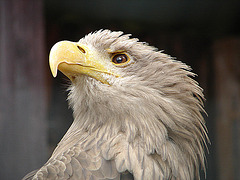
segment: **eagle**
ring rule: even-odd
[[[125,34],[121,31],[99,30],[85,36],[77,42],[61,41],[55,44],[50,51],[49,62],[52,75],[56,78],[58,70],[70,79],[69,92],[67,99],[73,111],[74,121],[58,145],[49,159],[41,168],[26,175],[23,179],[43,180],[47,179],[94,180],[106,179],[111,180],[127,179],[144,180],[187,180],[200,179],[200,168],[205,171],[205,151],[208,140],[207,130],[203,116],[205,112],[203,90],[193,78],[195,75],[189,66],[162,52],[144,42],[140,42],[137,38],[131,38],[131,34]]]

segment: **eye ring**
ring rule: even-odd
[[[123,53],[118,53],[120,54],[114,54],[112,57],[112,63],[116,65],[122,65],[127,64],[130,60],[130,59],[128,55]]]

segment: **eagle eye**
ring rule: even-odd
[[[130,58],[125,54],[121,54],[123,53],[119,54],[114,54],[112,58],[112,62],[116,65],[120,65],[125,64],[130,61]]]

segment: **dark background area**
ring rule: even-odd
[[[19,179],[28,172],[40,167],[46,162],[55,147],[67,130],[72,122],[72,111],[68,108],[66,86],[67,80],[60,72],[56,79],[52,78],[48,65],[48,55],[51,47],[57,42],[61,40],[77,41],[88,33],[101,29],[119,30],[129,33],[143,41],[188,64],[198,76],[195,78],[203,88],[206,99],[205,105],[207,113],[206,121],[211,142],[208,146],[210,153],[206,155],[207,163],[207,179],[235,180],[240,178],[240,52],[240,1],[226,0],[215,1],[207,0],[126,0],[119,1],[111,0],[92,1],[70,0],[0,0],[0,76],[0,163],[0,179]],[[201,179],[205,179],[203,173]]]

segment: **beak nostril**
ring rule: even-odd
[[[83,48],[78,45],[77,46],[78,48],[81,52],[85,54],[86,52]]]

